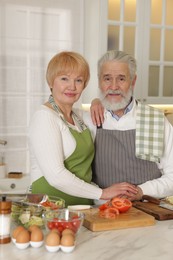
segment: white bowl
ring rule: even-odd
[[[62,246],[61,244],[61,250],[66,253],[70,253],[71,252],[75,249],[75,245],[73,246]]]
[[[52,252],[57,252],[60,248],[59,244],[58,246],[51,246],[45,245],[45,246],[47,250],[48,251],[54,253]]]
[[[68,206],[68,209],[71,210],[84,210],[89,209],[92,207],[89,205],[72,205]]]
[[[16,239],[14,238],[12,238],[12,242],[15,244],[16,243]]]
[[[38,248],[42,246],[44,242],[43,240],[41,241],[36,242],[34,241],[30,241],[30,245],[34,248]]]
[[[31,242],[26,242],[28,243],[15,243],[16,247],[20,249],[25,249],[29,247],[30,243]]]

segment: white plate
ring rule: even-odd
[[[74,210],[84,210],[89,209],[92,207],[89,205],[72,205],[67,207],[69,208],[67,209]]]

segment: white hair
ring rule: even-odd
[[[125,53],[124,51],[112,50],[113,51],[109,51],[106,53],[99,59],[98,64],[98,77],[100,77],[102,65],[106,62],[109,61],[117,61],[121,62],[126,63],[128,64],[131,78],[131,80],[133,80],[136,74],[137,67],[135,58],[129,54]]]

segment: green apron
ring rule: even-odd
[[[76,147],[75,151],[71,154],[71,156],[67,158],[64,162],[65,167],[71,172],[81,179],[88,183],[91,183],[92,175],[91,163],[92,163],[94,155],[94,146],[91,135],[89,130],[87,129],[81,132],[79,132],[70,128],[69,129],[76,141]],[[91,205],[93,204],[93,200],[89,199],[72,196],[65,193],[57,189],[50,185],[49,184],[43,176],[40,178],[32,183],[32,193],[41,193],[49,195],[56,196],[63,198],[65,201],[66,207],[69,205]],[[70,191],[70,187],[69,185],[69,189]],[[58,179],[58,174],[57,177]]]

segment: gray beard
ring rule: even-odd
[[[111,90],[109,90],[105,93],[101,93],[101,98],[102,102],[101,100],[103,106],[108,110],[117,111],[123,109],[125,109],[131,101],[131,99],[133,95],[133,91],[131,87],[130,87],[127,93],[125,95],[122,91],[116,90],[117,91]],[[122,98],[123,98],[121,102],[116,102],[118,103],[112,102],[111,102],[105,98],[108,93],[121,94]]]

